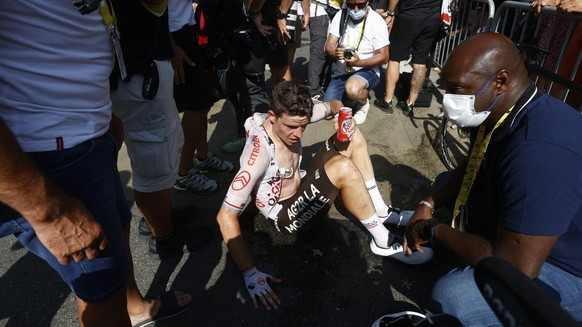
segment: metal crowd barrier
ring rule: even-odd
[[[582,54],[582,14],[571,15],[560,11],[553,7],[544,7],[540,14],[535,13],[531,8],[529,3],[513,1],[504,1],[497,10],[492,0],[451,0],[451,25],[448,35],[436,43],[432,56],[432,62],[435,67],[442,68],[454,48],[460,43],[474,34],[485,31],[491,31],[503,34],[510,38],[518,46],[531,77],[541,91],[548,93],[582,111],[582,74],[581,70]],[[434,93],[438,100],[443,97],[439,90],[434,88]]]
[[[494,17],[495,7],[493,0],[451,0],[450,6],[451,12],[451,24],[447,35],[436,44],[432,57],[434,65],[439,68],[443,67],[449,55],[457,45],[469,37],[475,34],[489,29],[489,27]]]
[[[580,72],[582,56],[582,15],[571,15],[560,11],[553,7],[544,7],[540,15],[532,11],[529,4],[515,1],[506,1],[498,8],[489,30],[505,35],[514,41],[520,51],[532,79],[541,91],[546,92],[563,101],[568,103],[580,111],[582,110],[582,72]]]

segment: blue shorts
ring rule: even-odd
[[[346,96],[345,87],[346,83],[349,78],[354,77],[359,78],[365,82],[368,90],[373,89],[380,84],[380,79],[376,72],[371,68],[365,67],[354,72],[341,75],[332,78],[331,82],[328,86],[323,99],[324,102],[334,100],[346,101]]]
[[[58,151],[27,153],[36,164],[54,183],[68,194],[84,203],[89,210],[101,225],[108,239],[108,245],[95,260],[85,259],[79,263],[71,262],[66,265],[61,265],[39,240],[30,224],[19,213],[8,207],[0,205],[0,237],[15,235],[23,246],[47,262],[61,277],[78,297],[87,303],[97,303],[109,298],[124,287],[129,275],[129,263],[122,231],[130,223],[131,215],[122,187],[117,168],[117,152],[115,142],[110,135],[106,135],[84,142],[72,148]]]

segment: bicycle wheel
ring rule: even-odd
[[[465,129],[459,128],[454,125],[450,124],[446,117],[443,116],[433,145],[437,154],[447,169],[454,170],[458,165],[460,161],[466,158],[469,144],[468,133]],[[456,137],[450,133],[456,131]]]

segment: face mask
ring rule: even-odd
[[[348,13],[349,16],[352,20],[357,21],[361,20],[366,14],[367,8],[364,8],[357,11],[357,13],[354,9],[350,9],[349,8]]]
[[[442,105],[444,114],[451,122],[460,127],[476,127],[482,124],[490,114],[490,110],[498,100],[499,94],[495,99],[491,105],[484,111],[480,112],[476,112],[474,106],[476,94],[478,96],[489,83],[493,77],[493,75],[482,88],[474,95],[450,94],[444,94],[443,99],[443,103]]]
[[[490,111],[485,111],[477,113],[474,108],[475,96],[473,95],[447,94],[443,94],[443,108],[444,114],[451,122],[460,127],[476,127],[483,123],[489,115]]]

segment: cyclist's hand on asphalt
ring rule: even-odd
[[[281,303],[275,292],[270,288],[269,282],[273,282],[277,283],[282,282],[280,278],[261,272],[255,267],[245,272],[244,275],[245,285],[255,307],[258,308],[257,301],[257,296],[267,310],[276,309]]]

